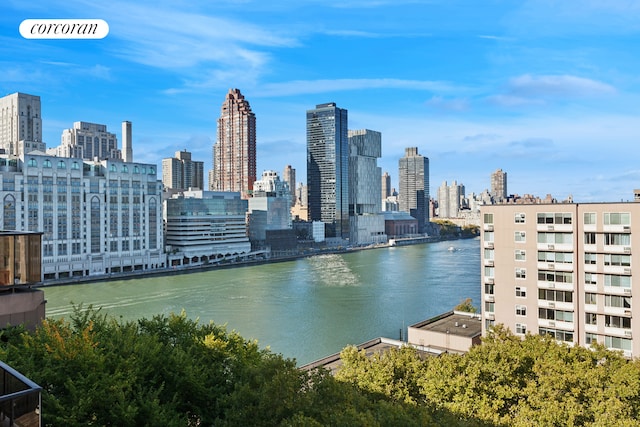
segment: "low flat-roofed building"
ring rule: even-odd
[[[481,316],[478,314],[455,311],[451,311],[427,320],[422,321],[408,327],[407,338],[408,342],[420,349],[434,349],[448,352],[459,353],[465,353],[473,346],[481,343],[482,325]]]
[[[379,354],[394,348],[398,349],[405,345],[412,345],[405,342],[386,338],[380,337],[368,341],[356,346],[359,351],[364,350],[367,357],[370,357],[375,354]],[[333,376],[340,368],[342,366],[341,353],[339,352],[323,358],[300,367],[300,369],[307,371],[322,367],[330,371]],[[418,349],[422,357],[423,356],[436,356],[442,353],[442,352],[436,349],[429,351]]]

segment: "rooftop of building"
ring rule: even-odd
[[[437,356],[444,352],[433,348],[428,350],[423,347],[418,347],[405,342],[382,337],[378,337],[356,346],[359,351],[364,350],[367,357],[370,357],[375,354],[379,354],[394,348],[399,348],[407,345],[416,348],[421,357],[432,356]],[[321,367],[330,371],[332,375],[339,370],[343,363],[341,359],[341,353],[339,352],[302,366],[299,368],[306,371]]]
[[[469,338],[480,336],[482,332],[482,322],[479,314],[469,313],[455,311],[451,311],[420,322],[408,327],[428,331],[445,334],[449,334]]]
[[[385,211],[381,212],[383,213],[385,220],[393,220],[397,221],[402,220],[412,220],[417,221],[415,218],[411,216],[408,212],[400,211]]]

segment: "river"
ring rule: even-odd
[[[53,318],[66,317],[73,311],[73,304],[93,305],[112,315],[131,320],[185,310],[188,317],[227,325],[227,330],[235,330],[246,339],[257,339],[259,344],[296,361],[301,365],[339,351],[348,344],[357,344],[380,336],[397,339],[401,330],[412,324],[449,310],[469,296],[476,307],[480,308],[480,257],[479,238],[357,251],[344,254],[327,254],[285,262],[216,270],[187,274],[51,287],[45,287],[46,315]]]

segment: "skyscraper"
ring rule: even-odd
[[[496,203],[507,199],[508,195],[507,190],[507,173],[502,171],[502,169],[498,169],[498,170],[491,174],[491,195]]]
[[[381,180],[381,200],[383,200],[391,196],[391,178],[388,172],[386,172],[382,175]]]
[[[253,188],[253,184],[256,180],[256,118],[248,102],[241,93],[239,89],[230,89],[222,105],[220,118],[218,119],[217,140],[213,148],[213,167],[209,184],[211,191],[228,191],[241,192],[243,198],[249,198]]]
[[[400,211],[405,211],[418,220],[419,233],[426,233],[429,222],[429,159],[419,154],[417,147],[405,148],[405,156],[399,159],[399,204]]]
[[[291,200],[291,206],[295,205],[297,197],[296,196],[296,171],[291,165],[287,165],[284,170],[283,177],[283,181],[287,183],[289,187]]]
[[[30,95],[22,93],[14,93],[0,98],[0,151],[10,155],[18,156],[36,150],[44,152],[46,147],[42,140],[42,132],[41,101],[39,96]]]
[[[350,239],[351,243],[365,244],[384,243],[387,239],[385,232],[385,220],[381,212],[380,184],[381,180],[381,168],[377,166],[377,160],[381,155],[381,133],[366,129],[361,130],[348,130],[350,154],[349,163],[349,193]]]
[[[464,185],[456,183],[455,179],[449,187],[446,181],[438,188],[438,216],[441,218],[457,218],[459,214],[465,194],[465,189]]]
[[[348,172],[349,168],[348,117],[347,110],[336,107],[335,103],[318,104],[315,109],[307,111],[307,177],[309,216],[310,221],[321,221],[325,223],[326,237],[349,238],[349,223]]]

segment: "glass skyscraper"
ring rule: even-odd
[[[349,164],[348,119],[347,110],[336,107],[336,103],[317,104],[315,109],[307,111],[307,176],[309,220],[314,221],[321,221],[325,223],[326,237],[349,238],[349,215],[348,178]]]
[[[429,222],[429,202],[430,198],[429,189],[429,159],[419,154],[417,147],[405,148],[405,156],[399,159],[399,181],[400,211],[405,211],[418,220],[419,233],[426,233]]]

